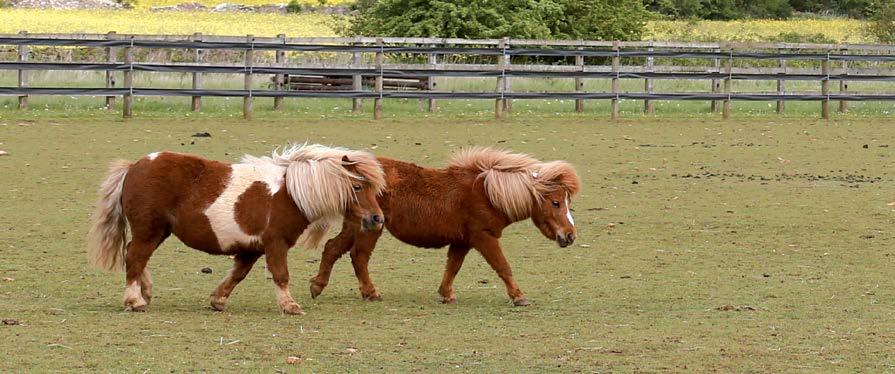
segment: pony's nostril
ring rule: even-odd
[[[385,220],[384,216],[378,215],[373,215],[372,218],[373,222],[377,223],[378,224],[382,224],[386,221]]]
[[[567,234],[567,241],[571,243],[572,242],[576,239],[575,234],[571,233]]]

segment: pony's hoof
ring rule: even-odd
[[[324,287],[319,285],[312,280],[310,284],[310,292],[312,299],[316,299],[322,292],[324,288]]]
[[[290,315],[303,315],[305,314],[302,309],[299,305],[295,303],[291,303],[284,306],[282,308],[283,313]]]
[[[530,303],[525,297],[513,300],[513,305],[516,306],[528,306],[531,304]]]
[[[212,295],[210,299],[210,305],[213,310],[218,311],[224,311],[227,299],[226,297],[220,297],[220,298],[213,295]]]
[[[126,311],[135,312],[146,312],[148,308],[148,304],[143,304],[139,305],[127,305],[125,308]]]
[[[367,301],[382,301],[382,298],[380,294],[378,293],[373,293],[375,294],[364,296],[363,295],[363,299]]]
[[[457,302],[457,300],[456,296],[450,296],[448,297],[443,297],[441,302],[443,303],[441,304],[456,304]]]

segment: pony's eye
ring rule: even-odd
[[[357,192],[361,191],[362,187],[363,186],[358,185],[354,185],[352,186],[354,191]]]
[[[552,204],[554,208],[559,208],[560,206],[560,202],[558,201],[552,201]]]

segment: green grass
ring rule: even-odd
[[[16,318],[22,325],[0,327],[0,371],[159,371],[288,370],[286,356],[301,355],[303,371],[462,371],[485,372],[552,371],[640,371],[879,372],[895,370],[891,342],[895,334],[895,282],[892,278],[894,206],[892,120],[890,116],[851,114],[829,121],[736,112],[734,121],[723,122],[708,114],[642,116],[618,122],[604,121],[606,107],[589,104],[588,114],[574,115],[566,101],[561,112],[519,109],[508,121],[491,121],[493,102],[446,102],[444,112],[422,116],[415,101],[386,101],[386,120],[373,122],[368,114],[347,114],[345,101],[288,101],[288,113],[271,113],[260,100],[252,123],[239,120],[239,101],[207,100],[207,113],[187,115],[185,101],[140,101],[133,120],[121,121],[118,113],[92,109],[98,99],[35,101],[30,111],[0,110],[0,155],[0,256],[0,291],[0,319]],[[106,274],[86,267],[84,238],[96,188],[108,161],[120,157],[135,159],[156,150],[184,151],[231,162],[243,153],[262,154],[279,144],[305,140],[361,148],[376,147],[375,153],[433,166],[443,165],[450,151],[464,145],[498,145],[546,159],[565,159],[577,165],[585,186],[574,204],[581,237],[572,248],[561,249],[539,235],[529,222],[514,224],[502,239],[519,284],[534,304],[525,308],[510,307],[497,277],[477,254],[469,257],[457,280],[458,305],[440,305],[436,293],[446,253],[408,247],[385,235],[372,259],[371,272],[386,300],[372,303],[360,301],[348,259],[338,262],[329,289],[317,300],[309,299],[306,280],[315,273],[320,252],[294,249],[290,257],[293,293],[308,314],[297,318],[278,314],[271,283],[259,266],[237,289],[224,314],[207,310],[208,295],[230,266],[228,258],[208,256],[169,239],[150,261],[157,291],[148,314],[122,313],[123,274]],[[213,138],[190,138],[197,131],[211,131]],[[717,310],[726,305],[756,310]],[[198,271],[207,265],[215,270],[209,276]],[[640,103],[629,103],[631,116]]]

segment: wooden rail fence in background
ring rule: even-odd
[[[352,98],[354,111],[360,111],[362,98],[374,98],[374,119],[382,118],[382,100],[389,98],[414,98],[428,101],[428,110],[435,111],[437,99],[495,99],[495,116],[502,119],[511,110],[513,99],[573,99],[576,111],[583,112],[586,100],[610,100],[611,119],[619,118],[619,100],[644,100],[643,112],[654,113],[654,100],[710,100],[712,113],[722,101],[722,118],[730,118],[732,100],[775,101],[777,113],[784,113],[786,100],[821,101],[821,118],[829,118],[829,101],[838,100],[840,113],[848,110],[847,101],[895,101],[895,86],[880,93],[860,93],[848,90],[849,81],[895,82],[895,45],[836,45],[779,43],[769,44],[512,40],[508,39],[482,40],[418,38],[288,38],[282,34],[272,38],[193,35],[51,34],[24,33],[0,35],[0,45],[15,46],[17,58],[13,61],[0,61],[0,70],[17,70],[18,86],[0,88],[0,95],[18,96],[18,108],[26,109],[30,95],[66,95],[105,96],[106,107],[112,108],[117,96],[122,97],[123,116],[132,117],[134,96],[191,96],[191,110],[200,111],[203,97],[243,97],[244,118],[252,119],[255,98],[274,98],[274,110],[281,110],[283,98]],[[53,70],[105,72],[105,87],[86,88],[32,86],[28,72]],[[105,62],[46,62],[30,58],[35,47],[104,48]],[[134,71],[192,74],[191,88],[158,88],[135,86]],[[570,78],[575,84],[562,92],[520,92],[512,89],[512,78]],[[497,80],[494,91],[436,91],[435,78],[447,79],[453,77],[474,77]],[[134,61],[134,49],[193,50],[193,61],[155,63]],[[654,92],[654,81],[658,79],[697,80],[710,82],[707,92]],[[345,63],[298,63],[287,61],[287,52],[345,54],[350,58]],[[243,74],[243,89],[203,89],[205,74]],[[776,81],[776,92],[733,92],[732,82],[736,80]],[[243,62],[208,63],[205,56],[215,50],[241,51]],[[306,77],[307,82],[338,82],[337,89],[328,88],[292,90],[293,75]],[[817,81],[818,92],[787,92],[785,81]],[[610,91],[587,91],[586,79],[602,79],[610,81]],[[384,77],[419,80],[412,91],[384,82]],[[632,92],[620,90],[620,80],[643,79],[643,91]],[[255,75],[272,75],[272,89],[256,89]],[[839,92],[830,92],[830,81],[839,81]],[[123,86],[116,87],[115,72],[123,75]],[[273,53],[273,62],[264,62],[264,53]],[[372,89],[364,89],[363,81],[372,80]],[[121,48],[124,62],[117,61]]]

